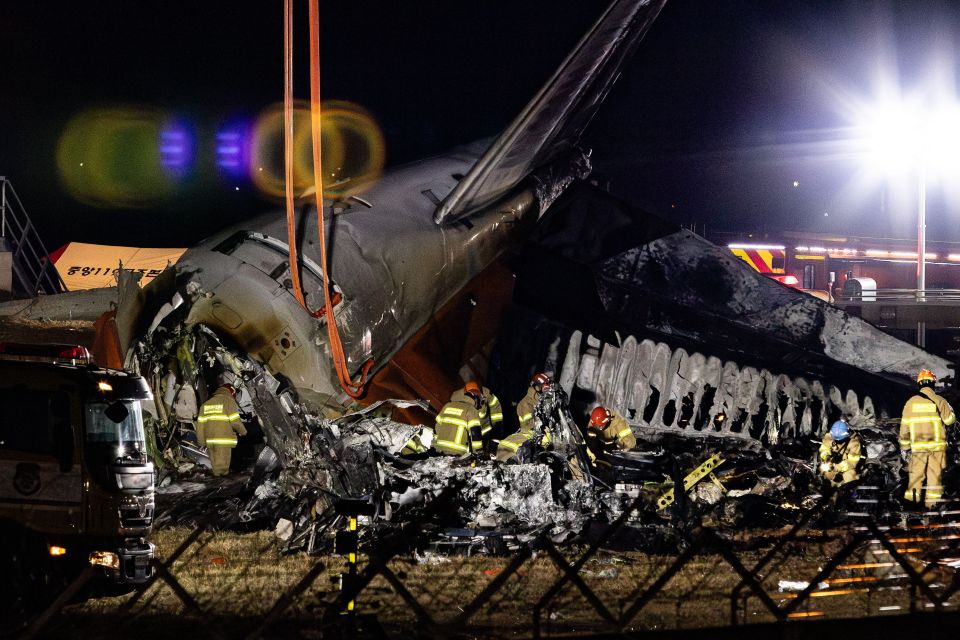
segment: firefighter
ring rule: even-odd
[[[519,427],[519,431],[530,430],[532,426],[533,414],[535,409],[544,389],[554,383],[546,373],[539,372],[532,377],[526,394],[519,402],[516,407]]]
[[[239,436],[245,436],[247,432],[240,418],[235,389],[232,384],[224,384],[201,406],[197,420],[197,444],[208,447],[213,476],[225,475],[230,471],[231,451],[237,444]]]
[[[917,376],[918,393],[906,401],[901,418],[900,441],[901,448],[908,461],[909,477],[904,499],[914,502],[920,502],[922,489],[926,488],[925,503],[928,508],[940,501],[943,492],[942,476],[946,463],[946,451],[947,439],[944,429],[955,422],[954,411],[948,402],[933,390],[937,378],[931,371],[924,369]]]
[[[414,456],[428,452],[435,437],[435,432],[428,427],[422,427],[421,431],[413,435],[399,452],[401,456]]]
[[[468,381],[465,386],[452,394],[449,402],[443,407],[436,420],[436,438],[433,445],[436,450],[447,455],[480,454],[484,449],[484,444],[493,428],[502,422],[503,416],[499,399],[486,388],[473,381]]]
[[[604,449],[615,447],[621,451],[633,450],[636,446],[636,439],[626,419],[614,411],[603,406],[597,406],[591,413],[588,425],[587,436],[594,438],[598,438]]]
[[[496,456],[498,461],[505,462],[514,461],[521,447],[533,438],[534,434],[533,428],[534,424],[533,416],[535,409],[544,389],[549,387],[553,382],[546,373],[537,373],[531,378],[530,385],[525,396],[517,403],[517,412],[519,427],[518,431],[501,440],[498,447]],[[549,433],[545,433],[539,445],[543,447],[549,444]]]
[[[516,462],[518,458],[518,454],[523,446],[534,438],[535,432],[532,428],[525,430],[521,429],[500,441],[497,451],[496,460],[503,462]],[[551,439],[549,431],[545,431],[543,434],[537,449],[547,449]]]
[[[833,423],[830,430],[824,434],[819,450],[820,468],[821,476],[835,486],[840,486],[859,479],[858,467],[862,458],[862,441],[858,434],[850,431],[849,426],[845,420],[841,419]]]

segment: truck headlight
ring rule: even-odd
[[[101,566],[109,569],[116,570],[120,570],[120,561],[119,556],[115,553],[107,551],[95,551],[90,554],[89,559],[90,564],[94,566]]]

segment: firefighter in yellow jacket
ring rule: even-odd
[[[520,448],[528,441],[533,438],[534,412],[544,389],[553,384],[551,379],[546,373],[537,373],[532,378],[527,392],[517,405],[517,412],[519,427],[518,431],[508,436],[500,441],[497,452],[497,460],[504,462],[514,461]],[[549,444],[550,438],[549,432],[545,432],[540,443],[540,447],[545,447]]]
[[[599,439],[604,449],[616,447],[617,449],[625,451],[635,449],[637,441],[626,419],[614,411],[602,406],[594,408],[589,419],[587,435]]]
[[[211,397],[201,406],[197,420],[197,438],[199,445],[208,447],[213,476],[225,475],[229,472],[232,450],[237,444],[238,436],[245,436],[247,432],[240,418],[238,405],[235,399],[236,393],[235,388],[228,383],[219,387]]]
[[[468,453],[481,454],[484,449],[484,442],[489,439],[493,428],[501,423],[503,419],[502,409],[499,399],[487,389],[474,381],[470,381],[462,389],[455,391],[436,419],[436,437],[432,446],[439,452],[448,455],[462,455]]]
[[[840,486],[860,479],[858,468],[862,459],[863,448],[861,438],[855,433],[851,431],[846,421],[841,419],[834,422],[829,431],[825,433],[819,449],[820,469],[821,476],[835,486]]]
[[[525,396],[521,399],[517,405],[517,412],[519,427],[520,431],[531,430],[534,411],[544,389],[552,384],[551,378],[545,373],[540,372],[534,375],[530,381],[530,385]]]
[[[906,402],[902,414],[900,432],[900,443],[902,451],[909,454],[909,478],[905,498],[914,502],[920,502],[922,490],[926,488],[925,503],[930,508],[940,501],[943,492],[942,476],[946,463],[946,451],[947,441],[945,429],[956,421],[954,411],[947,401],[936,393],[933,388],[937,378],[930,370],[922,370],[917,377],[918,393]]]

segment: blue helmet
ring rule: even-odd
[[[833,423],[830,430],[830,434],[834,441],[841,441],[846,440],[850,435],[849,425],[842,419]]]

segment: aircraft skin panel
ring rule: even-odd
[[[836,362],[854,366],[875,374],[892,374],[910,378],[923,368],[933,369],[939,377],[949,375],[946,361],[893,337],[825,302],[757,274],[733,255],[687,231],[682,230],[607,260],[598,270],[598,291],[606,307],[627,313],[635,305],[629,298],[642,294],[649,304],[651,298],[677,309],[688,309],[690,313],[716,317],[739,328],[821,353]]]
[[[335,311],[350,369],[356,371],[369,357],[374,359],[376,371],[459,290],[488,266],[521,230],[530,227],[537,216],[536,201],[531,191],[523,191],[494,205],[466,223],[439,228],[430,218],[436,203],[421,191],[443,184],[440,179],[466,170],[472,158],[463,151],[402,168],[373,186],[360,197],[371,206],[348,200],[346,211],[325,218],[332,280],[344,296]],[[224,230],[186,252],[177,265],[181,280],[189,279],[223,305],[235,310],[263,310],[247,321],[255,327],[231,328],[213,316],[214,307],[205,303],[191,311],[190,321],[212,325],[243,344],[263,343],[263,347],[249,349],[275,373],[281,373],[307,392],[338,395],[326,338],[326,329],[300,307],[284,281],[283,259],[272,246],[253,244],[244,247],[246,259],[262,266],[244,271],[244,261],[216,250],[238,232],[251,232],[286,241],[286,221],[282,212],[272,212]],[[319,263],[315,209],[308,205],[297,211],[299,255]],[[269,343],[280,325],[298,326],[303,342],[301,355],[284,360],[273,358],[275,350]],[[317,308],[320,304],[319,279],[305,277],[303,282],[316,284],[317,290],[307,292]],[[268,254],[277,262],[277,281],[264,272]],[[240,273],[251,273],[256,285],[246,288],[236,285]],[[274,312],[266,314],[266,298]],[[264,257],[253,258],[253,251],[260,251]]]

